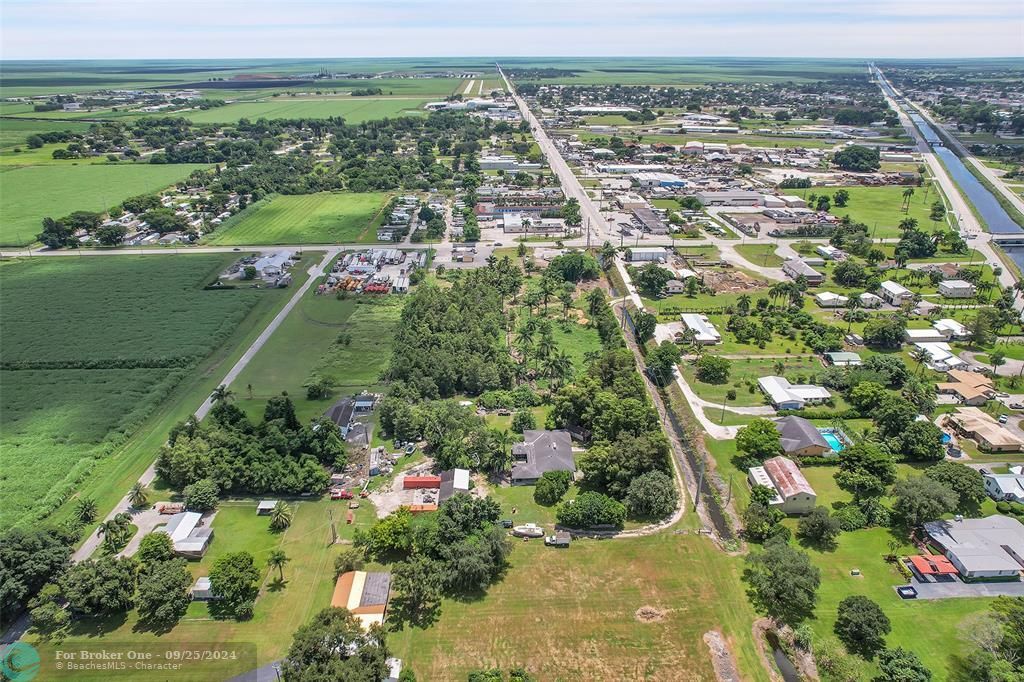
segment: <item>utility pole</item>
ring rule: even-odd
[[[704,468],[704,461],[705,460],[701,459],[701,466],[699,475],[698,484],[696,491],[695,500],[695,505],[694,509],[695,511],[699,508],[699,504],[701,492],[703,486]]]
[[[335,523],[333,515],[333,509],[329,507],[327,511],[330,521],[330,525],[332,536],[332,545],[337,543],[338,537]]]

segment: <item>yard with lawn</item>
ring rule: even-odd
[[[307,195],[277,195],[253,205],[230,219],[208,238],[211,244],[225,245],[316,244],[343,243],[377,243],[376,226],[383,217],[382,212],[390,195],[384,193],[321,192]]]
[[[718,404],[726,400],[726,395],[729,390],[736,390],[736,399],[727,402],[729,406],[743,407],[768,405],[767,400],[757,383],[759,378],[771,375],[786,376],[792,383],[805,383],[823,368],[821,361],[815,357],[791,357],[775,359],[763,359],[747,358],[739,360],[732,360],[729,378],[725,384],[708,384],[696,379],[694,364],[684,361],[679,367],[689,385],[700,398]]]
[[[255,665],[263,665],[282,657],[291,642],[291,634],[320,610],[329,606],[334,587],[334,559],[344,545],[332,545],[328,510],[332,509],[341,541],[351,541],[355,527],[367,528],[376,519],[372,506],[363,499],[351,525],[344,523],[345,505],[337,501],[308,499],[286,501],[293,509],[292,525],[284,532],[276,533],[269,530],[269,516],[256,515],[256,498],[223,501],[212,523],[214,538],[205,557],[187,563],[194,578],[208,575],[210,568],[217,559],[231,552],[247,551],[253,555],[262,576],[260,594],[255,603],[253,619],[243,622],[218,618],[212,614],[207,602],[194,601],[180,622],[169,631],[161,634],[139,627],[137,613],[132,611],[126,617],[106,619],[84,619],[76,621],[62,647],[93,647],[105,643],[112,651],[123,651],[133,646],[156,645],[205,648],[218,644],[253,643],[256,654]],[[222,679],[249,671],[255,662],[243,657],[227,666],[210,669],[209,679]],[[276,569],[267,568],[266,561],[270,550],[283,550],[290,560],[283,569],[284,581],[279,583]],[[52,660],[57,645],[29,640],[40,649],[43,660]],[[205,679],[200,675],[189,679]]]
[[[2,171],[3,200],[0,204],[0,246],[22,246],[33,243],[42,230],[41,221],[46,217],[61,218],[75,211],[106,211],[128,197],[159,191],[186,177],[194,170],[207,167],[199,164],[92,164],[85,162],[78,165],[43,165],[8,168]]]
[[[734,247],[737,252],[749,262],[762,267],[780,267],[785,260],[775,253],[777,246],[774,244],[742,244]]]
[[[723,632],[746,680],[769,680],[751,641],[752,613],[739,580],[741,560],[724,554],[704,537],[665,534],[609,541],[578,540],[565,550],[549,548],[536,541],[516,543],[508,573],[483,596],[460,601],[445,599],[438,622],[426,629],[410,628],[390,635],[389,645],[415,672],[418,679],[462,681],[471,669],[522,666],[540,679],[675,679],[681,670],[694,679],[714,679],[715,674],[703,635],[713,629]],[[646,606],[664,613],[646,622],[638,618],[637,610]],[[552,581],[541,576],[558,576]]]

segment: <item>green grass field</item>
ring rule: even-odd
[[[719,405],[724,401],[728,390],[735,390],[737,395],[735,401],[728,401],[729,406],[759,406],[768,404],[766,398],[755,382],[762,377],[777,374],[776,362],[785,365],[782,374],[795,383],[796,377],[809,375],[823,370],[821,362],[815,358],[790,358],[777,360],[771,359],[745,359],[732,361],[729,379],[726,384],[707,384],[696,379],[693,364],[683,363],[680,367],[687,382],[698,396]]]
[[[205,291],[201,288],[232,260],[233,256],[194,254],[186,256],[152,256],[105,258],[15,260],[0,265],[0,306],[4,311],[4,323],[0,328],[0,358],[3,368],[4,401],[0,401],[0,483],[0,528],[53,511],[104,458],[111,458],[191,371],[230,339],[255,306],[283,300],[284,290],[252,290]],[[167,436],[165,427],[156,445]],[[61,312],[41,315],[40,310]]]
[[[428,629],[408,628],[389,637],[389,645],[415,672],[418,679],[445,681],[465,680],[468,672],[479,668],[523,666],[541,680],[714,679],[715,675],[703,634],[717,628],[725,634],[746,680],[768,680],[767,671],[760,665],[751,640],[752,613],[738,579],[739,560],[726,555],[703,538],[662,534],[647,537],[609,541],[577,540],[565,551],[543,547],[539,542],[517,543],[508,573],[481,598],[462,601],[444,600],[440,620]],[[646,605],[666,611],[662,621],[644,623],[637,620],[636,611]]]
[[[79,165],[46,165],[0,169],[0,191],[4,195],[0,206],[0,246],[20,246],[32,243],[41,229],[41,220],[45,217],[60,218],[76,210],[105,211],[128,197],[160,190],[188,176],[192,171],[206,166],[195,164],[160,165],[149,164],[93,165],[83,163]]]
[[[376,243],[375,222],[389,196],[384,193],[334,193],[324,192],[307,195],[278,195],[262,205],[253,207],[211,235],[209,239],[211,243],[224,245],[315,244],[338,243]]]
[[[767,267],[780,267],[784,261],[783,258],[775,254],[776,244],[742,244],[735,247],[736,251],[749,262],[758,266]]]
[[[945,228],[946,222],[933,223],[929,218],[932,204],[941,200],[940,194],[933,188],[928,191],[923,187],[913,187],[915,192],[910,201],[909,211],[905,212],[901,209],[905,187],[901,186],[885,186],[881,187],[844,187],[850,195],[847,207],[840,208],[833,205],[831,213],[839,217],[849,215],[852,220],[866,224],[869,228],[873,237],[881,238],[900,237],[898,224],[907,217],[918,219],[919,228],[929,232],[935,227]],[[822,189],[799,189],[792,193],[805,198],[812,193],[823,195]],[[835,193],[830,191],[829,196]]]
[[[366,121],[408,115],[424,115],[422,107],[430,98],[405,96],[388,98],[364,97],[335,97],[331,98],[287,97],[270,98],[260,102],[242,102],[200,111],[183,112],[185,116],[196,123],[233,123],[242,118],[253,120],[260,118],[270,119],[343,117],[348,123],[360,123]]]
[[[303,384],[314,374],[333,381],[335,398],[379,387],[379,376],[390,358],[392,335],[400,317],[402,299],[396,296],[364,302],[354,297],[341,302],[333,296],[317,296],[313,287],[236,380],[236,393],[241,407],[255,417],[261,415],[267,399],[286,390],[293,399],[298,417],[303,420],[319,416],[333,403],[333,399],[320,401],[307,400]],[[349,345],[338,343],[337,338],[346,333],[351,339]],[[248,392],[248,385],[253,386],[252,399]]]
[[[75,132],[86,132],[91,124],[83,122],[20,120],[10,118],[0,119],[0,149],[10,149],[20,145],[24,149],[28,149],[24,146],[28,137],[33,134],[48,132],[58,132],[67,130]],[[9,115],[5,109],[3,115]]]

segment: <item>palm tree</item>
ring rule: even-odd
[[[148,502],[147,488],[140,482],[136,482],[129,491],[128,498],[132,507],[139,509],[146,507]]]
[[[751,305],[751,296],[748,294],[741,294],[737,300],[737,310],[741,315],[745,316],[749,313]]]
[[[555,284],[552,278],[547,276],[541,277],[540,290],[545,313],[546,315],[549,297],[555,292]]]
[[[850,333],[852,325],[853,313],[855,311],[861,307],[861,301],[859,297],[855,295],[850,297],[847,303],[847,313],[846,315],[848,323],[848,333]]]
[[[918,222],[916,218],[912,218],[908,217],[901,220],[898,226],[901,231],[905,233],[915,230],[918,226]]]
[[[902,209],[905,212],[909,211],[909,207],[910,201],[915,192],[913,187],[909,187],[904,190],[902,194],[903,198],[903,204]]]
[[[223,384],[219,386],[211,393],[210,400],[214,403],[230,401],[234,397],[234,392],[230,390],[227,386]]]
[[[773,365],[773,370],[778,377],[784,375],[786,365],[784,361],[780,359],[776,361]]]
[[[284,530],[288,528],[292,521],[292,510],[284,501],[278,500],[271,511],[270,518],[271,516],[270,526],[273,530],[278,531]]]
[[[525,217],[521,219],[521,223],[524,230],[524,234],[528,236],[529,229],[532,223],[529,218]]]
[[[561,384],[571,374],[573,367],[572,361],[565,351],[560,351],[548,358],[546,365],[549,377],[552,379],[553,384]]]
[[[605,241],[600,249],[599,253],[601,260],[602,266],[606,269],[612,266],[617,252],[616,248],[608,241]]]
[[[930,359],[929,353],[924,348],[914,348],[910,353],[912,359],[918,363],[917,373],[920,373],[923,367],[924,363]]]
[[[76,506],[75,515],[80,522],[87,523],[92,522],[97,516],[98,512],[98,508],[94,499],[90,498],[80,498]]]
[[[508,467],[510,460],[509,447],[514,441],[513,437],[508,429],[499,430],[494,432],[494,442],[499,447],[501,454],[501,459],[499,463],[499,471],[505,471]]]
[[[283,568],[290,560],[290,559],[283,550],[275,549],[270,552],[267,559],[267,563],[268,567],[277,569],[279,573],[279,580],[283,583]]]
[[[537,346],[537,353],[538,357],[544,360],[550,358],[556,349],[556,345],[554,341],[553,336],[549,334],[545,334],[541,338]]]

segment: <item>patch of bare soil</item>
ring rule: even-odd
[[[659,622],[663,620],[667,614],[666,610],[647,605],[646,605],[639,608],[635,613],[635,618],[642,623],[648,623]]]
[[[709,648],[717,679],[721,682],[740,682],[741,679],[736,662],[726,640],[720,631],[714,630],[704,633],[703,640]]]
[[[717,293],[733,293],[757,290],[765,287],[764,282],[751,277],[742,271],[732,270],[708,270],[701,273],[705,284]]]

